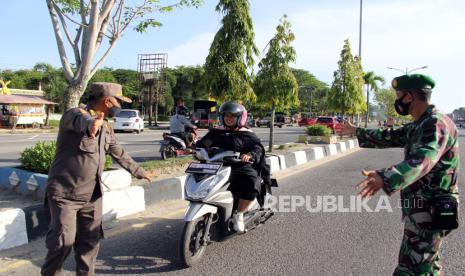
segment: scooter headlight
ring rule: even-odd
[[[212,175],[203,179],[202,180],[197,182],[192,174],[187,179],[185,188],[186,198],[192,199],[195,200],[200,200],[206,197],[217,183],[216,179],[216,175]]]

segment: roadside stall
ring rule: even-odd
[[[5,95],[6,94],[0,95],[0,127],[5,128],[13,128],[19,125],[35,127],[40,126],[44,124],[49,107],[56,104],[56,103],[46,100],[43,96],[43,92],[38,90],[22,90],[10,89],[11,94]]]

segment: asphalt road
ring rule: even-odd
[[[125,148],[134,159],[139,162],[156,159],[160,159],[159,146],[162,139],[162,133],[168,130],[151,130],[147,129],[140,134],[130,133],[117,133],[117,139]],[[18,159],[21,153],[25,148],[30,147],[39,141],[49,141],[56,140],[56,133],[47,133],[43,134],[0,134],[0,167],[7,166],[15,166],[20,164]],[[291,142],[296,142],[298,134],[305,134],[305,128],[295,127],[286,127],[282,128],[275,128],[275,144],[281,144]],[[269,129],[265,128],[254,128],[254,130],[262,141],[263,145],[268,145],[269,139]],[[200,130],[200,136],[205,134],[207,130]]]
[[[97,275],[296,275],[391,275],[397,263],[397,257],[402,235],[401,213],[398,207],[398,196],[394,196],[388,200],[392,213],[385,209],[378,212],[310,212],[302,207],[293,212],[279,212],[262,227],[220,243],[210,245],[202,262],[194,268],[184,269],[180,267],[177,250],[183,224],[181,211],[161,219],[146,215],[133,218],[126,223],[134,225],[129,231],[124,230],[103,240],[98,258]],[[283,197],[292,195],[303,196],[342,196],[345,207],[356,192],[353,186],[362,179],[360,172],[362,168],[372,169],[385,167],[398,162],[402,157],[402,151],[398,149],[376,150],[363,149],[349,155],[290,176],[280,181],[280,187],[275,190],[275,195]],[[446,275],[465,275],[464,215],[461,220],[462,227],[446,238],[443,245],[442,254]],[[6,271],[4,275],[37,275],[44,255],[42,239],[34,243],[37,249],[17,250],[0,254],[0,256],[33,261]],[[66,275],[72,275],[74,264],[71,255],[65,265]],[[372,210],[379,201],[381,193],[368,202]],[[465,148],[463,136],[461,142],[461,158],[464,165]],[[464,170],[460,174],[460,185],[463,191]],[[460,205],[463,211],[465,199],[462,193]]]

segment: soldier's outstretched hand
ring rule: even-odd
[[[359,191],[359,195],[363,198],[370,197],[374,195],[382,188],[384,184],[382,179],[379,174],[375,171],[370,171],[362,170],[362,174],[367,177],[367,178],[359,183],[356,187]]]
[[[351,123],[350,122],[346,120],[343,124],[343,134],[347,135],[351,135],[352,136],[356,135],[356,126]]]

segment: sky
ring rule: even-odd
[[[415,72],[429,75],[437,82],[433,92],[432,101],[442,112],[451,112],[456,108],[465,106],[465,95],[461,89],[460,79],[464,79],[465,49],[465,0],[364,0],[363,5],[362,48],[362,64],[365,72],[372,71],[386,79],[386,87],[390,86],[390,80],[406,70],[426,66],[427,68]],[[307,70],[326,83],[331,84],[345,38],[350,40],[353,55],[358,54],[360,0],[250,0],[250,10],[253,22],[257,48],[262,51],[274,33],[281,17],[286,13],[296,38],[293,44],[297,54],[297,61],[290,66]],[[128,29],[103,65],[107,67],[137,69],[138,54],[157,53],[168,53],[168,67],[182,65],[203,65],[211,43],[216,32],[220,28],[222,16],[214,10],[218,1],[205,0],[203,5],[197,9],[193,8],[182,8],[168,14],[155,15],[163,24],[162,28],[153,29],[143,35]],[[30,68],[38,62],[47,62],[56,67],[61,67],[60,61],[48,11],[44,0],[0,0],[2,11],[0,18],[0,70]],[[392,67],[400,70],[393,70],[386,67]]]

